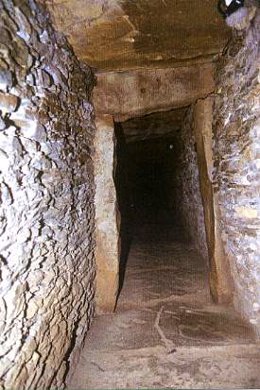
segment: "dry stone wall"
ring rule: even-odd
[[[92,141],[94,132],[92,107],[89,101],[93,80],[91,70],[79,63],[65,40],[51,28],[48,16],[40,5],[32,0],[24,1],[0,0],[0,222],[0,257],[1,263],[0,286],[1,294],[0,341],[0,388],[23,389],[63,387],[65,377],[81,345],[93,314],[94,277],[93,242],[93,192]]]
[[[235,287],[235,304],[237,308],[256,328],[259,333],[260,325],[260,267],[259,263],[260,245],[260,227],[259,223],[260,209],[260,177],[259,173],[260,163],[260,124],[259,120],[260,106],[259,67],[260,17],[258,9],[255,16],[246,29],[233,33],[233,38],[219,67],[217,75],[217,96],[215,105],[214,122],[215,145],[214,149],[215,161],[215,170],[214,177],[216,190],[219,198],[222,237],[226,255],[230,264]]]

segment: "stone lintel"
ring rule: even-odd
[[[94,90],[93,97],[94,104],[97,115],[108,114],[112,115],[116,121],[124,121],[131,118],[146,115],[154,112],[170,110],[176,108],[188,106],[200,98],[204,98],[214,91],[214,64],[201,64],[203,65],[186,67],[159,69],[141,69],[132,71],[120,72],[111,72],[97,73],[97,84]]]

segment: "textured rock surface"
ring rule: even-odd
[[[260,17],[259,12],[247,30],[242,33],[235,33],[221,65],[218,70],[217,85],[218,98],[216,99],[214,124],[215,142],[214,153],[216,157],[214,176],[220,204],[222,237],[224,242],[225,251],[230,263],[235,285],[235,305],[256,327],[260,331],[260,271],[259,264],[260,242],[259,215],[260,217],[259,188],[260,179],[259,174],[260,163],[259,148],[260,127],[259,118],[260,108],[259,65]]]
[[[158,138],[166,136],[173,135],[181,128],[185,113],[186,113],[186,108],[181,108],[179,109],[173,110],[165,112],[159,112],[155,113],[139,118],[134,118],[122,123],[122,127],[125,137],[126,143],[139,141],[143,141],[147,139]]]
[[[122,72],[111,72],[97,73],[97,85],[94,91],[93,100],[96,111],[100,114],[108,114],[112,115],[116,121],[124,121],[130,118],[149,114],[154,112],[170,110],[174,108],[184,107],[191,104],[198,99],[205,97],[214,91],[214,64],[205,64],[200,66],[160,69],[142,69],[134,71]]]
[[[177,156],[178,162],[176,168],[176,174],[173,184],[173,196],[172,198],[174,202],[173,206],[190,236],[195,246],[204,258],[204,259],[208,259],[208,250],[206,240],[204,217],[200,188],[198,164],[197,155],[195,147],[195,135],[193,129],[193,108],[189,108],[186,115],[178,140],[179,145],[177,149]]]
[[[208,248],[210,268],[210,287],[212,296],[216,302],[223,303],[231,302],[233,291],[232,281],[229,264],[225,256],[221,236],[219,218],[219,209],[217,193],[214,193],[213,186],[213,162],[212,141],[213,135],[212,130],[213,108],[214,97],[209,97],[206,99],[201,99],[195,103],[193,113],[193,126],[196,143],[197,158],[199,171],[200,187],[204,211],[205,225]]]
[[[208,61],[222,50],[229,36],[229,31],[217,9],[217,0],[211,0],[116,0],[73,0],[67,1],[53,0],[47,2],[57,28],[65,33],[79,58],[99,69],[113,70],[130,69],[144,67],[169,67],[180,66]]]
[[[92,107],[89,102],[89,95],[93,82],[92,73],[78,62],[64,39],[53,31],[49,24],[48,15],[32,0],[17,2],[9,0],[0,3],[0,131],[0,192],[1,312],[0,321],[1,343],[0,387],[16,389],[63,387],[64,379],[76,351],[80,347],[93,313],[93,283],[94,275],[93,252],[93,171],[91,157],[93,131]]]
[[[213,304],[210,299],[205,262],[183,238],[183,234],[176,224],[174,229],[169,225],[145,225],[138,228],[135,233],[130,251],[125,277],[125,282],[118,303],[116,313],[96,317],[88,335],[81,358],[69,385],[68,389],[239,389],[259,389],[260,383],[259,363],[260,365],[259,345],[254,343],[254,335],[252,330],[231,307]]]
[[[116,142],[113,118],[109,115],[105,115],[96,119],[95,152],[95,157],[94,161],[95,169],[95,185],[96,189],[95,194],[96,240],[96,246],[95,255],[97,267],[97,291],[96,296],[97,308],[99,312],[111,312],[114,310],[117,296],[119,279],[119,260],[120,256],[119,249],[119,236],[120,222],[119,213],[117,207],[117,196],[115,186],[114,178],[116,166]]]

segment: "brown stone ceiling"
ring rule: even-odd
[[[134,69],[142,67],[168,67],[183,66],[208,61],[223,49],[229,35],[229,31],[217,10],[217,0],[66,0],[51,0],[46,2],[57,29],[65,33],[79,58],[99,70],[111,70]]]
[[[159,112],[138,118],[131,119],[121,124],[125,137],[126,142],[145,141],[143,140],[149,139],[168,136],[174,136],[181,127],[183,123],[184,117],[187,110],[186,108],[182,108],[164,112]]]

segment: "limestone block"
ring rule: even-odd
[[[187,235],[191,242],[205,260],[208,261],[208,251],[206,237],[204,216],[200,185],[199,172],[198,157],[195,145],[195,135],[193,129],[193,109],[192,107],[187,110],[185,115],[181,131],[178,135],[178,142],[175,153],[176,153],[176,174],[172,186],[173,190],[173,208],[178,218],[186,229]]]
[[[95,153],[94,163],[95,169],[95,184],[96,188],[95,199],[96,235],[96,248],[95,252],[97,267],[96,297],[97,307],[100,312],[110,312],[114,310],[118,291],[119,265],[120,252],[119,247],[119,224],[117,206],[117,199],[114,178],[115,158],[115,138],[113,118],[109,115],[105,115],[96,118]]]
[[[232,301],[233,285],[228,260],[223,251],[223,245],[220,234],[219,209],[217,194],[214,193],[212,172],[213,174],[213,148],[212,141],[213,135],[212,131],[213,111],[213,106],[214,100],[212,96],[206,99],[200,100],[194,105],[193,120],[193,127],[195,136],[200,180],[200,187],[204,211],[205,224],[208,248],[210,273],[209,278],[212,297],[216,302],[223,303],[228,303]]]
[[[214,66],[211,64],[205,64],[200,66],[193,66],[187,67],[159,69],[142,69],[133,71],[119,72],[97,73],[97,85],[94,91],[93,99],[96,110],[100,115],[105,114],[113,115],[116,121],[124,121],[132,117],[141,116],[154,112],[165,111],[175,108],[187,106],[194,102],[196,99],[204,97],[214,91]]]
[[[72,0],[65,2],[58,0],[47,2],[53,20],[59,31],[64,32],[78,57],[95,68],[108,71],[118,71],[145,68],[171,68],[196,64],[208,61],[222,50],[230,36],[230,32],[223,19],[218,12],[215,0],[210,1],[192,0],[170,1],[152,0],[148,1],[116,0],[84,0],[84,4],[79,0]]]

